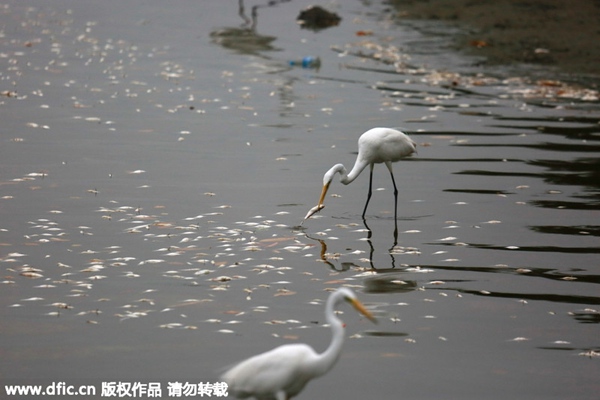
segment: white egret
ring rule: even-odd
[[[372,182],[374,165],[378,163],[384,163],[390,172],[391,177],[394,188],[395,204],[395,220],[397,216],[397,201],[398,191],[395,181],[392,168],[392,163],[398,161],[402,158],[409,156],[416,152],[416,143],[409,138],[406,134],[395,129],[378,127],[380,128],[373,128],[363,133],[358,140],[358,156],[352,169],[349,174],[343,164],[338,164],[335,165],[325,173],[323,180],[323,188],[317,206],[313,207],[306,215],[305,220],[309,218],[314,214],[324,208],[323,203],[327,192],[335,174],[338,173],[341,175],[340,182],[347,185],[354,181],[367,166],[370,166],[370,176],[368,196],[362,215],[363,220],[372,194]]]
[[[290,399],[298,394],[310,380],[325,374],[334,366],[340,356],[344,339],[344,326],[341,320],[334,315],[336,305],[344,301],[349,302],[356,310],[375,323],[375,318],[368,312],[350,289],[341,287],[330,295],[325,306],[326,321],[330,325],[332,332],[332,340],[328,348],[321,354],[316,353],[310,346],[301,343],[284,345],[245,360],[236,365],[221,376],[221,381],[228,384],[228,393],[239,398],[253,397],[260,400],[285,400]]]

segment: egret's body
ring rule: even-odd
[[[360,312],[375,323],[374,318],[362,305],[351,290],[342,287],[330,295],[325,308],[326,321],[330,324],[332,332],[332,340],[328,348],[321,354],[317,353],[309,346],[305,344],[294,344],[284,345],[242,361],[221,376],[221,380],[227,383],[229,394],[241,398],[253,397],[260,400],[283,400],[290,399],[299,393],[311,379],[324,375],[333,367],[339,358],[344,340],[344,325],[334,314],[334,307],[343,301],[348,301]]]
[[[397,198],[398,192],[393,174],[392,163],[411,155],[416,152],[416,143],[409,138],[406,134],[397,130],[389,128],[372,128],[361,135],[358,141],[358,155],[354,165],[349,174],[343,164],[338,164],[335,165],[325,173],[323,180],[323,187],[318,204],[309,211],[305,218],[306,220],[315,213],[324,208],[323,202],[332,180],[337,172],[341,175],[340,179],[341,183],[347,185],[354,181],[368,165],[370,168],[370,176],[368,197],[363,211],[362,216],[364,218],[372,193],[372,181],[374,164],[384,163],[389,170],[394,188],[395,204],[395,219],[397,216]]]

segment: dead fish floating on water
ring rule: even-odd
[[[25,277],[35,279],[44,277],[43,276],[43,275],[37,272],[25,271],[26,272],[21,272],[20,275]]]

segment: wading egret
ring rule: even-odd
[[[222,375],[220,380],[228,384],[228,393],[239,398],[253,397],[260,400],[283,400],[290,399],[299,393],[311,379],[324,375],[334,366],[340,356],[344,339],[344,326],[341,320],[334,315],[336,305],[345,301],[350,303],[356,310],[376,324],[376,320],[372,315],[362,304],[350,289],[341,287],[330,295],[325,306],[326,321],[330,325],[332,332],[332,340],[328,348],[321,354],[316,353],[311,347],[305,344],[293,344],[283,345],[272,350],[255,356],[240,362]]]
[[[392,168],[392,163],[398,161],[402,158],[409,156],[416,152],[416,143],[413,141],[404,133],[394,129],[393,128],[372,128],[361,135],[358,140],[358,156],[352,169],[349,174],[343,164],[338,164],[335,165],[324,174],[323,181],[323,188],[317,206],[313,207],[306,215],[305,220],[309,218],[314,214],[324,208],[323,204],[326,194],[335,174],[338,173],[341,175],[340,182],[347,185],[354,181],[368,165],[370,168],[370,176],[368,196],[362,215],[363,220],[372,194],[372,182],[374,165],[378,163],[384,163],[390,172],[391,177],[394,188],[395,206],[395,211],[394,216],[397,220],[397,202],[398,192],[395,181]]]

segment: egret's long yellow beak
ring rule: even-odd
[[[377,320],[376,319],[364,306],[359,300],[355,299],[351,299],[350,301],[352,305],[356,310],[367,318],[372,322],[376,324],[377,324]]]
[[[328,183],[324,184],[322,190],[317,206],[314,207],[309,210],[304,219],[305,220],[306,220],[319,211],[325,207],[323,204],[325,196],[326,196],[330,183],[329,181]]]
[[[327,183],[323,185],[322,191],[319,199],[318,206],[324,207],[323,203],[329,187],[330,186],[330,182],[327,182]]]

